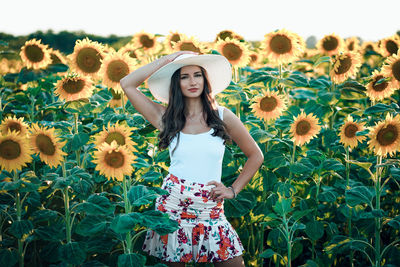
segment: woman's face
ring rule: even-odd
[[[185,66],[181,68],[180,77],[179,76],[180,81],[180,85],[182,93],[185,97],[194,98],[198,97],[202,94],[204,87],[204,78],[200,67],[195,65],[191,65],[189,66]]]

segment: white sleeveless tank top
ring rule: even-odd
[[[223,157],[225,149],[224,140],[220,137],[211,135],[215,130],[212,127],[209,131],[197,134],[187,134],[179,132],[180,137],[179,144],[173,154],[171,153],[177,144],[177,136],[174,137],[169,145],[169,151],[171,162],[169,169],[169,173],[186,180],[205,184],[212,180],[219,182],[221,182],[222,166]],[[218,105],[218,112],[222,121],[223,118],[223,111],[224,107]]]

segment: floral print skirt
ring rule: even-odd
[[[148,230],[143,244],[142,249],[152,255],[168,262],[218,262],[227,260],[243,254],[244,249],[238,235],[226,218],[224,214],[223,204],[225,200],[217,201],[209,198],[210,191],[215,185],[208,186],[204,184],[185,180],[177,177],[172,174],[168,174],[164,179],[163,183],[161,188],[170,192],[166,195],[162,195],[156,199],[155,209],[167,213],[171,219],[176,220],[180,227],[174,232],[161,236],[152,230]]]

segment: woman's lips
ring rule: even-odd
[[[199,89],[195,88],[187,89],[191,92],[195,92]]]

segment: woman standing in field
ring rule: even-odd
[[[160,130],[159,139],[159,149],[169,148],[171,163],[168,175],[164,178],[162,188],[170,193],[156,198],[156,209],[166,213],[180,225],[175,232],[161,236],[151,230],[148,231],[143,246],[143,250],[161,259],[163,263],[169,266],[185,266],[185,262],[212,262],[216,266],[244,266],[242,255],[243,247],[237,234],[224,215],[223,204],[226,198],[233,199],[246,186],[263,162],[263,154],[238,117],[228,109],[217,105],[214,96],[229,85],[232,75],[231,66],[225,57],[218,55],[200,55],[186,51],[180,51],[160,58],[140,68],[121,79],[120,83],[131,104],[153,125]],[[221,182],[222,163],[226,142],[235,142],[248,158],[240,174],[231,186],[227,187]],[[147,78],[150,91],[156,99],[169,105],[164,106],[149,99],[137,89]]]

